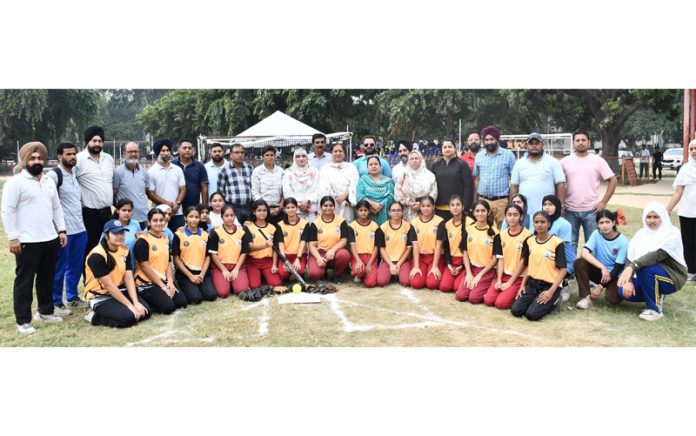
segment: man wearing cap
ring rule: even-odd
[[[375,137],[371,135],[368,135],[362,138],[362,145],[364,146],[365,154],[364,156],[359,158],[354,161],[354,165],[358,171],[360,178],[364,175],[368,174],[367,163],[367,159],[371,156],[376,154],[376,141]],[[382,175],[388,177],[392,177],[392,171],[388,162],[380,156],[381,168]]]
[[[113,176],[115,165],[113,157],[103,151],[104,143],[104,130],[98,126],[92,126],[85,129],[84,136],[86,148],[77,154],[76,171],[76,177],[81,189],[82,213],[87,234],[86,252],[90,251],[98,242],[102,233],[103,226],[111,218],[111,207],[113,200]]]
[[[593,231],[597,229],[596,218],[596,213],[605,208],[617,187],[618,182],[612,170],[603,158],[593,153],[588,153],[591,142],[587,131],[579,129],[573,133],[573,140],[574,154],[564,157],[561,161],[561,165],[567,180],[567,191],[564,205],[565,217],[570,223],[572,227],[572,240],[573,248],[577,251],[580,227],[583,227],[585,241],[588,240]],[[602,181],[608,181],[608,186],[604,195],[600,201],[598,189]]]
[[[320,133],[317,133],[312,136],[312,147],[313,151],[308,154],[308,159],[309,165],[317,169],[318,172],[324,165],[332,162],[332,158],[331,154],[325,152],[327,141],[326,136]]]
[[[150,200],[156,205],[165,204],[171,207],[173,215],[167,226],[173,231],[184,225],[183,212],[181,205],[186,194],[186,183],[183,171],[180,167],[171,164],[171,141],[167,138],[156,139],[153,145],[153,151],[157,160],[148,171],[148,190],[147,194]]]
[[[220,172],[225,165],[224,152],[223,146],[219,143],[213,143],[209,150],[210,161],[204,165],[207,173],[209,184],[208,193],[208,197],[204,202],[208,202],[213,193],[217,192],[217,181]]]
[[[544,153],[543,148],[543,137],[537,132],[531,134],[526,138],[527,154],[516,162],[513,168],[510,184],[510,200],[518,193],[525,195],[527,199],[528,212],[530,216],[542,209],[542,198],[547,195],[555,195],[560,201],[562,205],[565,201],[566,179],[559,161],[552,156]]]
[[[20,173],[12,177],[5,183],[2,195],[1,210],[3,225],[8,238],[10,252],[15,255],[16,265],[13,292],[14,310],[18,331],[22,334],[31,334],[36,331],[31,325],[31,309],[33,297],[32,289],[36,280],[38,310],[34,317],[36,321],[53,322],[61,322],[62,318],[54,314],[52,290],[58,248],[67,245],[66,228],[62,209],[55,182],[50,178],[42,176],[44,164],[47,160],[47,149],[41,142],[31,142],[22,146],[19,152],[22,168]]]
[[[254,170],[251,164],[245,161],[245,152],[242,144],[236,143],[231,145],[231,154],[230,163],[221,170],[218,177],[217,188],[218,192],[222,193],[227,204],[232,206],[239,221],[243,223],[249,219],[251,210],[252,195],[251,192],[251,176]]]
[[[182,139],[178,145],[179,156],[171,161],[173,164],[179,166],[182,170],[184,174],[186,183],[186,193],[182,205],[182,209],[185,210],[190,206],[196,206],[203,202],[207,202],[209,198],[208,193],[209,182],[207,172],[205,166],[199,161],[194,158],[194,148],[192,139]]]
[[[512,152],[499,146],[500,130],[494,126],[488,126],[482,130],[481,135],[485,145],[486,152],[476,154],[473,173],[475,198],[486,200],[490,206],[490,214],[500,229],[503,219],[508,202],[510,177],[516,160]]]
[[[114,206],[120,199],[128,199],[133,201],[133,206],[132,219],[138,222],[143,230],[147,226],[148,201],[147,190],[149,178],[147,170],[140,166],[140,158],[139,145],[134,142],[129,142],[125,147],[125,152],[126,158],[124,163],[115,169],[113,179],[113,188]]]

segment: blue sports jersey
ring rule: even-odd
[[[558,217],[554,222],[549,230],[549,234],[554,235],[558,237],[565,242],[565,252],[567,264],[568,275],[572,275],[574,272],[574,263],[576,259],[576,252],[572,243],[572,226],[564,217]]]
[[[624,235],[620,234],[612,240],[607,240],[599,230],[595,230],[591,235],[584,247],[590,250],[593,256],[607,268],[611,272],[616,264],[625,264],[629,240]]]

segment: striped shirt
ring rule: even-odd
[[[236,168],[231,163],[223,168],[218,175],[217,190],[225,196],[226,203],[234,205],[247,205],[252,201],[251,186],[251,176],[253,172],[253,168],[251,164],[243,162],[241,169]]]
[[[516,160],[514,154],[510,151],[499,146],[494,156],[485,151],[477,154],[474,162],[473,175],[479,177],[478,191],[478,195],[488,197],[496,197],[507,196],[509,193],[509,183],[513,168]]]
[[[113,157],[107,153],[101,151],[98,162],[89,153],[87,148],[76,154],[77,160],[75,168],[77,180],[81,187],[82,206],[91,209],[99,209],[110,207],[113,201],[113,192],[112,183],[115,166]]]

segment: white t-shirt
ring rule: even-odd
[[[179,166],[170,163],[169,167],[162,167],[157,161],[148,171],[149,180],[148,181],[148,190],[154,190],[158,196],[168,201],[175,201],[179,193],[179,187],[186,186],[186,183],[183,171]],[[183,213],[181,205],[174,215],[182,215]]]

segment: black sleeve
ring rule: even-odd
[[[436,239],[442,241],[447,241],[447,232],[445,224],[445,223],[444,219],[438,226],[437,234]]]
[[[442,236],[443,245],[444,251],[444,261],[446,265],[451,264],[451,250],[449,238],[447,234],[447,231],[444,220],[440,226],[438,230],[438,238],[440,238],[440,233]]]
[[[354,228],[349,226],[348,229],[348,242],[349,244],[353,244],[356,242],[356,238]]]
[[[310,223],[307,223],[304,228],[302,232],[302,234],[300,240],[305,242],[308,243]]]
[[[87,265],[91,270],[95,278],[100,278],[106,276],[111,272],[107,266],[106,259],[98,254],[94,253],[89,256],[87,261]],[[130,263],[127,264],[130,265]]]
[[[171,253],[174,256],[181,256],[180,240],[177,234],[175,233],[173,237],[173,239],[171,245],[172,248]]]
[[[132,264],[132,256],[131,252],[129,252],[126,258],[126,271],[133,271]]]
[[[465,227],[465,224],[466,223],[462,222],[462,236],[459,247],[460,251],[464,252],[468,250],[468,243],[467,238],[468,240],[468,234]]]
[[[246,254],[250,253],[250,245],[252,244],[253,240],[253,236],[249,230],[249,229],[245,227],[244,230],[244,234],[242,238],[242,249],[240,253],[241,254]]]
[[[473,200],[473,178],[468,164],[462,161],[462,178],[464,189],[462,198],[464,202],[464,213],[468,212],[471,208]]]
[[[500,233],[499,233],[494,236],[493,245],[493,252],[494,256],[503,256],[502,247],[501,237]]]
[[[280,243],[284,243],[284,239],[283,232],[280,226],[275,226],[275,231],[273,237],[273,244],[276,248]]]
[[[614,267],[610,273],[611,280],[616,280],[623,270],[626,264],[622,264],[614,263]]]
[[[309,229],[307,238],[307,242],[317,241],[317,229],[316,224],[313,223],[309,224]]]
[[[207,252],[214,251],[212,252],[217,252],[219,247],[219,236],[217,232],[216,231],[212,231],[208,239],[207,244],[206,250]]]
[[[349,236],[349,228],[346,222],[347,221],[343,221],[340,226],[340,237],[341,239],[350,237]]]
[[[381,228],[378,228],[375,233],[375,246],[381,248],[385,248],[386,246],[384,233]]]
[[[555,253],[555,264],[556,268],[567,268],[567,265],[565,253],[565,242],[560,242],[556,248]]]
[[[524,242],[522,247],[521,258],[525,265],[526,266],[530,265],[529,264],[529,258],[530,254],[529,247],[527,241],[530,238],[526,238]]]
[[[134,250],[135,257],[137,262],[149,261],[149,244],[144,238],[139,238],[134,245]]]
[[[411,225],[407,234],[407,246],[412,246],[414,242],[417,242],[417,235],[415,231],[413,226]]]

